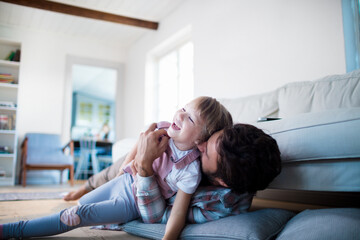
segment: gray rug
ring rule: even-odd
[[[7,201],[26,200],[32,200],[51,199],[62,199],[66,192],[27,192],[25,193],[0,193],[0,201]]]

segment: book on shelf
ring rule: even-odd
[[[0,117],[0,130],[15,130],[16,116],[16,114],[2,114],[1,112]]]
[[[20,62],[20,59],[21,51],[22,50],[18,49],[15,51],[11,51],[5,59],[5,60],[12,61]]]
[[[20,60],[21,50],[19,49],[17,49],[15,53],[15,55],[12,61],[20,62]]]
[[[5,60],[12,61],[12,59],[13,59],[15,55],[15,51],[11,51],[5,59]]]
[[[12,74],[4,73],[0,73],[0,83],[14,83],[15,81],[15,79],[13,75]]]
[[[17,106],[17,104],[13,102],[10,102],[0,101],[0,107],[1,107],[16,108]]]
[[[0,178],[5,178],[6,176],[6,174],[5,169],[4,171],[1,167],[0,169]]]

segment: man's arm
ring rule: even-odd
[[[132,166],[133,173],[139,173],[140,176],[144,177],[153,176],[153,170],[152,165],[155,159],[161,156],[166,149],[168,145],[168,139],[166,130],[162,129],[155,131],[157,124],[153,122],[150,126],[146,132],[140,134],[140,137],[137,146],[137,150],[136,155],[134,159],[134,163]]]
[[[221,218],[246,212],[250,208],[252,200],[254,193],[249,193],[237,194],[231,191],[231,189],[221,187],[211,186],[200,186],[193,195],[187,215],[187,221],[191,223],[202,223],[216,220]],[[169,199],[167,203],[168,205],[162,218],[160,223],[166,223],[170,216],[172,211],[172,208],[176,199],[174,196]]]
[[[135,157],[132,165],[131,165],[133,174],[137,174],[137,179],[136,184],[137,190],[137,201],[140,213],[144,222],[147,223],[154,223],[160,221],[166,207],[165,200],[161,194],[160,189],[153,175],[153,170],[152,165],[154,160],[162,155],[162,154],[166,149],[168,145],[168,137],[166,137],[166,130],[161,130],[155,131],[157,126],[154,122],[146,132],[141,134],[137,146],[136,156]]]
[[[138,207],[141,216],[144,223],[160,223],[165,211],[166,207],[166,203],[161,193],[160,189],[156,180],[154,176],[142,177],[138,173],[137,175],[136,188],[136,192]]]

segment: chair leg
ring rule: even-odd
[[[26,171],[27,173],[26,168],[25,168],[21,171],[23,171],[22,174],[23,172],[22,186],[25,187],[26,187]]]
[[[60,170],[60,184],[62,184],[63,180],[62,182],[63,178],[63,170]]]
[[[81,167],[82,161],[81,163],[82,159],[81,161],[82,156],[80,153],[79,161],[78,159],[76,171],[74,176],[76,180],[77,179],[78,179],[80,173],[80,169],[79,168]]]
[[[69,169],[70,173],[70,185],[73,186],[74,184],[74,167],[72,164]]]
[[[22,183],[22,173],[23,169],[21,168],[20,167],[19,178],[19,185],[23,184]]]
[[[96,155],[96,151],[92,151],[91,156],[91,160],[93,171],[94,176],[95,174],[99,173],[99,165],[98,160]]]

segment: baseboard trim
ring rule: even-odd
[[[274,200],[291,202],[309,204],[320,205],[334,207],[360,207],[360,192],[342,192],[314,191],[294,190],[272,189],[267,189],[262,191],[257,192],[256,196],[259,198]]]

